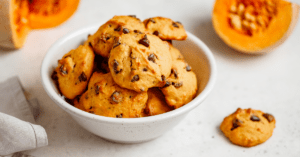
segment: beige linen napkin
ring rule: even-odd
[[[48,145],[48,141],[46,131],[42,126],[34,124],[35,122],[31,109],[24,95],[23,90],[18,77],[14,77],[4,82],[0,83],[0,155],[6,155],[21,151],[32,149]]]

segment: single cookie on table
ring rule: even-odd
[[[143,111],[149,116],[151,116],[160,114],[168,112],[172,110],[173,108],[167,105],[165,98],[162,92],[157,88],[150,88],[147,93],[148,93],[148,98],[145,110]]]
[[[197,79],[195,74],[192,70],[191,66],[190,66],[185,62],[182,60],[175,60],[174,62],[173,60],[171,74],[167,80],[165,86],[161,88],[161,90],[165,96],[167,104],[170,106],[175,108],[175,109],[180,107],[191,101],[196,95],[197,89],[198,89],[197,84]]]
[[[77,95],[81,95],[84,91],[85,90],[88,83],[88,81],[93,71],[94,59],[95,56],[91,47],[87,45],[80,45],[77,49],[73,50],[72,50],[63,56],[63,58],[58,61],[58,65],[55,70],[57,74],[57,78],[58,84],[59,89],[64,96],[69,99],[74,99]]]
[[[87,40],[84,44],[87,45],[91,44],[96,54],[98,54],[104,57],[108,57],[114,42],[114,38],[119,36],[124,33],[125,34],[126,34],[132,31],[140,32],[144,32],[145,28],[142,22],[138,19],[134,17],[128,16],[114,16],[114,17],[100,27],[95,34],[89,36]]]
[[[234,113],[230,115],[225,118],[220,126],[221,131],[222,131],[227,138],[234,144],[246,147],[249,147],[257,145],[262,143],[269,139],[272,136],[273,130],[275,127],[275,118],[270,114],[262,112],[262,111],[250,109],[242,109],[238,108]]]
[[[113,48],[110,53],[109,61],[108,62],[110,71],[115,82],[122,87],[140,92],[145,91],[152,87],[160,87],[164,85],[166,78],[170,75],[172,62],[168,44],[157,37],[153,35],[136,33],[133,32],[128,34],[123,34],[118,38],[116,38]]]
[[[132,118],[141,117],[147,101],[148,97],[147,92],[141,92],[139,93],[128,89],[122,88],[115,83],[112,78],[110,73],[105,74],[96,72],[94,72],[89,82],[88,89],[81,97],[79,101],[74,101],[75,107],[82,108],[82,110],[99,115],[108,117],[125,118]]]
[[[148,34],[153,34],[164,40],[184,40],[187,38],[187,34],[183,26],[180,22],[175,22],[172,20],[168,18],[160,17],[154,17],[144,20],[143,22],[146,28],[146,32],[150,33]]]

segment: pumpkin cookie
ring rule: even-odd
[[[172,110],[172,107],[169,107],[166,102],[163,93],[157,88],[150,88],[147,93],[148,93],[148,98],[145,110],[145,113],[150,116],[161,114]]]
[[[172,62],[168,44],[157,37],[153,35],[136,33],[133,32],[128,34],[123,34],[118,38],[116,38],[113,48],[110,53],[108,64],[113,78],[117,84],[124,88],[134,90],[138,92],[145,91],[152,87],[159,87],[163,86],[166,78],[170,75]]]
[[[187,63],[182,60],[176,60],[174,61],[173,61],[171,73],[170,77],[166,80],[166,84],[165,85],[161,90],[165,96],[167,102],[169,106],[171,106],[175,108],[178,108],[184,105],[192,100],[195,96],[198,88],[197,87],[197,79],[195,74]]]
[[[104,57],[108,57],[111,49],[112,49],[114,41],[114,39],[122,34],[126,34],[132,31],[139,32],[144,32],[145,28],[142,22],[138,19],[134,17],[128,16],[114,16],[114,17],[100,27],[95,34],[89,36],[87,41],[85,42],[85,46],[86,45],[90,44],[93,48],[96,54],[98,54]]]
[[[75,107],[81,108],[85,111],[99,115],[108,117],[125,118],[130,118],[141,117],[147,101],[148,95],[147,97],[147,92],[138,93],[134,91],[122,88],[115,83],[112,78],[110,73],[105,74],[96,72],[94,72],[91,78],[89,83],[87,92],[81,96],[79,102],[75,102]]]
[[[78,95],[82,94],[86,88],[87,84],[92,72],[94,63],[94,58],[95,56],[91,47],[86,45],[84,46],[80,45],[77,49],[71,51],[63,56],[63,58],[58,61],[58,65],[56,69],[58,85],[61,92],[65,97],[69,99],[73,99]]]
[[[273,130],[275,127],[275,119],[271,114],[263,113],[262,111],[249,109],[242,109],[238,108],[234,113],[225,118],[220,126],[220,128],[226,137],[233,143],[240,146],[249,147],[257,145],[262,143],[269,139],[272,136]]]
[[[155,17],[144,20],[143,22],[146,28],[146,32],[153,34],[164,40],[184,40],[188,37],[187,36],[186,32],[183,26],[180,22],[175,22],[172,20],[168,18],[160,17]]]

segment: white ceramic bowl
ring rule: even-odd
[[[44,58],[41,69],[41,74],[43,86],[46,92],[55,103],[69,114],[80,125],[87,130],[105,139],[112,141],[124,143],[135,143],[142,142],[154,139],[158,137],[175,126],[177,124],[193,109],[199,105],[208,95],[212,89],[216,79],[216,64],[213,56],[210,50],[204,43],[191,33],[187,32],[188,36],[187,40],[183,41],[176,41],[173,43],[182,53],[187,61],[192,67],[197,76],[198,82],[198,92],[196,97],[192,101],[180,108],[160,115],[140,118],[112,118],[91,114],[78,109],[68,103],[59,95],[54,83],[51,78],[52,71],[57,65],[57,61],[66,53],[80,45],[86,39],[88,34],[94,34],[100,25],[96,25],[94,26],[88,27],[71,33],[61,38],[51,46]]]

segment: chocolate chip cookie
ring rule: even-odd
[[[146,28],[146,32],[155,35],[164,40],[184,40],[188,37],[187,36],[186,32],[183,26],[180,22],[175,22],[172,20],[168,18],[162,17],[153,17],[143,21],[144,24]]]
[[[168,44],[156,36],[142,33],[136,33],[132,32],[127,34],[123,34],[118,38],[116,38],[114,45],[111,51],[108,63],[111,74],[116,83],[122,87],[140,92],[145,91],[152,87],[159,87],[163,86],[166,78],[170,75],[172,62]]]
[[[98,54],[104,57],[108,57],[109,55],[110,50],[112,49],[115,38],[119,36],[124,33],[125,34],[126,34],[132,31],[140,32],[144,32],[145,28],[142,22],[138,19],[132,16],[114,16],[114,17],[100,27],[95,34],[89,36],[87,41],[85,41],[85,45],[89,45],[90,44],[93,48],[96,54]]]
[[[238,108],[234,113],[230,115],[225,118],[220,126],[220,128],[226,137],[234,144],[246,147],[249,147],[257,145],[262,143],[269,139],[272,136],[273,130],[275,127],[275,117],[270,114],[262,112],[262,111],[250,109],[242,109]]]
[[[148,97],[147,92],[141,92],[139,93],[128,89],[122,88],[115,83],[110,73],[105,74],[96,72],[94,72],[89,82],[87,93],[82,95],[79,102],[75,102],[75,107],[82,108],[83,105],[84,111],[95,114],[108,117],[123,118],[132,118],[141,117],[144,109],[146,105],[147,99]]]
[[[92,72],[94,63],[94,58],[95,56],[91,47],[87,45],[82,46],[81,44],[77,49],[73,50],[72,50],[63,56],[63,58],[58,61],[58,65],[55,70],[57,74],[57,79],[59,88],[61,92],[65,97],[69,99],[73,99],[78,95],[82,94],[86,88],[87,84]]]
[[[165,86],[161,88],[161,90],[165,96],[167,104],[175,108],[178,108],[184,105],[192,100],[196,95],[197,89],[198,89],[197,84],[197,79],[195,74],[192,70],[191,66],[182,60],[174,60],[172,64],[171,75],[166,80]]]

